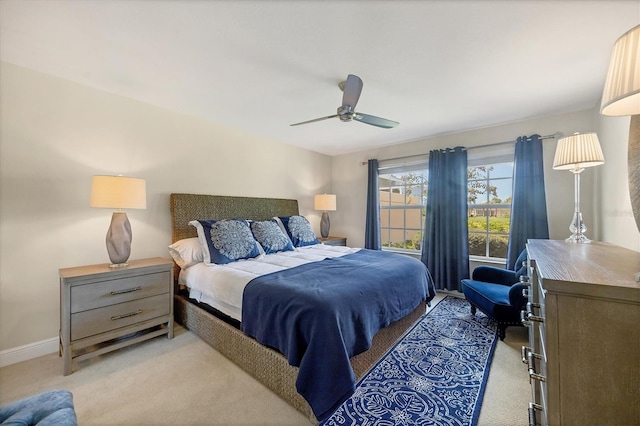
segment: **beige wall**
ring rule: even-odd
[[[291,198],[299,199],[301,212],[318,228],[319,216],[313,209],[313,194],[330,191],[330,157],[275,142],[118,96],[3,63],[0,72],[0,351],[57,337],[59,325],[59,297],[58,268],[108,262],[104,240],[111,216],[111,210],[89,208],[90,177],[95,174],[121,174],[147,179],[147,210],[127,210],[133,231],[132,258],[168,255],[166,247],[170,244],[169,193],[176,192]]]
[[[640,234],[633,224],[633,217],[631,213],[626,171],[626,149],[629,119],[602,117],[594,107],[589,110],[549,117],[529,120],[461,133],[441,136],[338,156],[332,158],[332,190],[337,194],[339,209],[332,214],[332,234],[348,236],[349,245],[360,246],[364,244],[365,214],[366,210],[367,166],[361,164],[371,158],[384,159],[428,153],[432,149],[460,146],[471,147],[512,140],[519,136],[532,134],[549,135],[559,131],[566,135],[581,132],[595,131],[599,133],[605,156],[606,162],[603,166],[588,169],[582,174],[581,210],[588,228],[587,235],[593,239],[606,241],[640,251]],[[551,239],[563,239],[570,235],[568,228],[574,208],[574,186],[573,176],[570,172],[553,170],[552,166],[556,143],[555,139],[543,140],[545,171],[545,182]]]

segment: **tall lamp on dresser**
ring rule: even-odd
[[[558,141],[553,165],[553,169],[558,170],[570,170],[574,175],[574,214],[571,222],[569,228],[572,233],[566,240],[567,242],[582,243],[589,243],[590,241],[584,234],[587,228],[583,221],[580,209],[580,175],[586,168],[600,165],[604,163],[604,156],[596,133],[576,133],[573,135],[562,138]]]

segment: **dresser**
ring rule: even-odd
[[[635,281],[635,274],[640,272],[640,253],[605,243],[580,244],[549,240],[529,240],[527,246],[529,287],[526,291],[529,299],[526,311],[522,312],[523,324],[529,327],[529,346],[522,348],[522,360],[527,365],[532,391],[532,401],[529,407],[529,421],[531,425],[640,425],[640,283]]]
[[[60,269],[60,354],[64,360],[63,375],[72,374],[74,362],[80,361],[164,334],[169,338],[173,338],[173,281],[172,276],[173,262],[162,257],[130,261],[127,267],[110,269],[109,264],[102,264]]]

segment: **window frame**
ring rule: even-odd
[[[380,213],[380,226],[379,230],[381,239],[381,250],[386,251],[415,255],[421,255],[421,249],[411,249],[406,247],[407,233],[415,233],[416,230],[420,236],[420,246],[424,237],[424,217],[426,213],[426,204],[428,189],[428,155],[422,155],[393,160],[381,161],[378,168],[378,190],[380,194],[388,187],[390,194],[393,194],[393,188],[404,188],[399,193],[404,194],[404,204],[398,205],[392,205],[390,195],[386,205],[384,205],[385,200],[380,197],[378,205]],[[422,182],[412,185],[419,185],[419,194],[425,194],[419,197],[419,204],[407,204],[407,184],[405,180],[402,185],[392,185],[384,186],[380,185],[380,180],[389,175],[398,174],[398,175],[411,173],[420,174],[423,178]],[[419,210],[419,229],[411,227],[407,229],[407,210]],[[404,233],[403,248],[393,247],[384,244],[390,244],[392,231],[400,231]],[[402,227],[392,226],[392,216],[391,212],[395,210],[399,210],[403,211]],[[383,223],[383,211],[388,211],[387,220],[387,224]],[[383,240],[383,234],[385,230],[388,236],[387,241]]]
[[[484,204],[479,203],[477,199],[473,205],[469,201],[469,191],[467,208],[468,206],[467,221],[471,218],[470,213],[472,209],[480,210],[505,209],[509,209],[509,217],[511,216],[513,195],[513,178],[514,160],[513,153],[505,152],[499,153],[486,153],[468,161],[468,172],[471,168],[483,166],[487,168],[487,174],[485,179],[468,179],[467,186],[469,189],[471,181],[486,181],[487,186],[496,181],[511,180],[511,203],[489,203],[490,192],[486,192],[486,199]],[[490,237],[495,236],[506,237],[507,247],[509,242],[509,232],[491,232],[489,225],[491,214],[482,217],[486,217],[486,231],[482,232],[468,229],[468,238],[471,242],[471,235],[483,235],[485,243],[485,255],[470,254],[470,260],[489,263],[504,263],[506,258],[490,256]],[[508,163],[511,165],[511,176],[491,177],[489,167]],[[513,145],[511,150],[513,152]]]
[[[397,252],[414,255],[420,255],[422,250],[406,249],[406,235],[407,229],[414,230],[414,228],[406,228],[406,213],[407,207],[406,200],[404,205],[392,206],[389,198],[389,205],[383,206],[383,201],[381,197],[378,204],[380,215],[380,225],[379,230],[381,238],[381,247],[383,251]],[[389,175],[393,173],[405,173],[414,172],[419,170],[424,177],[423,189],[425,194],[424,203],[409,207],[413,209],[421,209],[420,218],[420,228],[421,240],[424,240],[424,222],[428,197],[428,154],[388,160],[379,161],[378,172],[378,189],[380,194],[383,188],[380,184],[380,178],[385,175]],[[493,178],[488,175],[486,181],[511,179],[513,189],[513,176],[515,144],[502,144],[497,144],[471,148],[468,152],[468,168],[482,166],[490,166],[505,163],[511,163],[511,176]],[[487,231],[481,232],[468,230],[468,238],[473,234],[485,235],[485,256],[470,255],[470,260],[488,263],[504,263],[507,258],[491,257],[488,252],[490,236],[495,235],[506,237],[508,246],[509,232],[491,232],[487,225]],[[389,243],[390,237],[386,241],[382,241],[383,228],[390,235],[391,230],[401,230],[405,233],[404,248],[389,247],[383,244]],[[391,217],[389,213],[387,225],[382,223],[382,211],[387,209],[390,213],[393,209],[405,211],[403,227],[391,227]],[[512,203],[482,204],[468,204],[467,220],[469,220],[469,212],[471,208],[486,209],[508,209],[511,215]],[[510,197],[513,201],[513,190]],[[469,178],[466,184],[469,188]],[[394,188],[390,184],[389,188]]]

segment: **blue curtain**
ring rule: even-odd
[[[528,138],[524,136],[518,138],[515,146],[513,192],[507,264],[507,268],[514,269],[514,264],[520,253],[524,249],[528,239],[548,239],[549,235],[545,191],[544,183],[543,152],[542,142],[538,134]]]
[[[367,201],[366,218],[365,241],[365,249],[381,250],[380,229],[379,195],[378,172],[378,159],[370,159],[368,162],[368,180]]]
[[[453,149],[431,151],[429,155],[428,190],[422,253],[421,259],[431,273],[436,289],[443,290],[456,290],[460,291],[461,279],[469,278],[469,260],[467,204],[467,151],[460,146]]]

